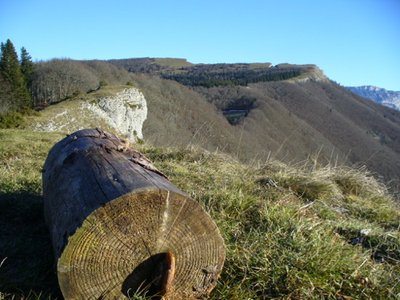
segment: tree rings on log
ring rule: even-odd
[[[97,129],[79,131],[56,144],[50,152],[45,165],[43,177],[46,222],[48,223],[57,262],[57,271],[59,284],[65,299],[125,299],[141,293],[161,299],[194,299],[206,297],[215,286],[224,263],[225,249],[223,240],[215,223],[199,204],[170,183],[162,173],[155,169],[145,157],[132,149],[123,149],[124,143],[115,136]]]

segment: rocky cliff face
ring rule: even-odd
[[[123,135],[128,139],[133,142],[143,138],[142,128],[148,112],[146,100],[141,92],[136,88],[126,88],[117,92],[105,92],[101,90],[91,94],[85,95],[85,97],[63,102],[56,105],[49,106],[46,110],[42,111],[40,116],[33,119],[29,127],[36,131],[60,131],[68,133],[85,128],[99,127],[116,132]],[[109,94],[109,96],[104,96],[104,93]]]
[[[88,109],[99,116],[108,123],[108,125],[127,136],[128,139],[135,141],[138,139],[143,139],[143,135],[142,131],[143,123],[147,117],[147,105],[146,100],[141,92],[135,88],[130,88],[122,91],[113,96],[100,98],[94,103],[85,105]]]

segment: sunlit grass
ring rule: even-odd
[[[210,297],[214,299],[398,299],[400,292],[400,208],[388,195],[385,187],[364,170],[330,166],[311,168],[307,165],[291,167],[276,161],[269,161],[262,164],[245,165],[228,156],[197,149],[163,149],[145,145],[138,145],[138,149],[147,155],[161,171],[165,173],[175,185],[201,203],[217,223],[227,246],[226,262],[217,286]],[[41,180],[41,169],[49,149],[64,134],[31,132],[27,130],[0,130],[0,299],[52,299],[61,297],[57,285],[51,246],[42,215]],[[131,299],[145,299],[145,292],[132,295]]]

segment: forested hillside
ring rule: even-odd
[[[209,150],[226,152],[245,161],[262,161],[270,157],[292,163],[308,160],[318,164],[329,164],[364,165],[391,186],[400,186],[400,112],[375,104],[355,95],[327,78],[319,68],[313,65],[300,65],[282,64],[274,66],[268,63],[246,64],[192,64],[183,59],[170,59],[142,58],[104,61],[79,61],[67,59],[56,59],[35,63],[29,79],[21,79],[19,84],[5,86],[2,95],[15,91],[17,86],[27,86],[31,93],[19,93],[31,97],[2,97],[3,108],[13,102],[8,99],[20,99],[14,111],[22,111],[22,107],[33,107],[37,110],[61,101],[78,98],[85,94],[100,90],[104,87],[119,84],[136,87],[144,94],[148,107],[148,115],[143,128],[144,140],[159,146],[180,146],[197,145]],[[23,74],[21,57],[19,74]]]
[[[351,93],[326,77],[318,67],[311,65],[304,66],[284,64],[276,66],[269,64],[232,64],[198,65],[171,64],[168,68],[165,64],[156,67],[157,59],[149,59],[151,67],[144,69],[144,61],[140,60],[141,72],[137,66],[138,60],[123,60],[122,67],[136,71],[134,82],[144,91],[151,106],[152,100],[156,100],[157,105],[150,110],[149,120],[145,125],[145,132],[151,127],[146,136],[151,139],[157,131],[158,136],[170,137],[171,130],[165,130],[161,125],[155,130],[156,120],[161,120],[164,112],[168,115],[172,110],[162,101],[168,99],[167,103],[175,103],[172,113],[175,117],[176,124],[189,124],[183,128],[202,128],[188,133],[202,136],[196,141],[204,145],[213,145],[235,155],[244,160],[262,160],[271,156],[289,162],[297,162],[310,159],[322,163],[365,165],[378,176],[394,186],[398,186],[400,181],[400,113],[372,103]],[[180,107],[189,107],[191,113],[208,122],[203,123],[184,119],[189,114],[180,112]],[[204,99],[213,106],[217,113],[212,114],[213,109],[196,109],[198,101],[194,99]],[[188,143],[190,139],[180,139],[186,134],[180,134],[172,140],[168,138],[168,143],[178,145]],[[210,122],[210,115],[215,115],[214,120],[220,120],[222,114],[229,124],[219,121],[214,124]],[[187,88],[163,79],[172,79],[186,86]],[[161,138],[156,140],[160,146],[167,141]],[[161,86],[157,96],[154,95],[155,88]],[[182,132],[182,129],[174,128],[173,132]],[[175,95],[167,91],[179,91]],[[158,116],[152,121],[152,115]]]

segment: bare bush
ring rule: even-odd
[[[61,101],[79,92],[86,92],[97,89],[99,85],[99,81],[97,77],[84,63],[68,59],[54,59],[49,61],[36,64],[35,68],[35,72],[33,76],[32,90],[32,94],[35,106],[45,106],[49,104]]]

